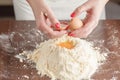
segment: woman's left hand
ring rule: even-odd
[[[83,25],[84,23],[83,27],[80,28],[71,32],[69,35],[74,37],[85,38],[90,34],[97,25],[101,14],[103,9],[105,5],[108,1],[109,0],[88,0],[87,2],[80,6],[76,8],[74,12],[71,14],[71,17],[79,16],[82,12],[86,12],[87,13],[86,17],[83,21]]]

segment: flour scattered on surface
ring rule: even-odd
[[[27,59],[25,58],[26,57],[21,54],[17,55],[14,56],[19,59],[20,62],[23,62],[23,60]]]
[[[21,76],[27,79],[29,79],[29,76],[25,75]]]
[[[118,80],[118,78],[117,77],[113,77],[109,80]]]

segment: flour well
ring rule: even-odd
[[[94,49],[92,44],[91,43],[84,40],[78,38],[74,38],[69,36],[65,36],[58,38],[54,39],[50,39],[41,43],[40,44],[33,52],[29,53],[24,51],[22,54],[28,57],[26,58],[36,64],[36,69],[37,69],[39,74],[41,74],[41,76],[47,75],[48,76],[53,80],[59,79],[62,80],[74,80],[89,79],[99,66],[100,62],[105,60],[105,56],[99,53],[99,51]],[[62,43],[62,47],[61,44],[61,42]],[[58,45],[59,43],[60,45]],[[71,48],[68,48],[69,47]]]

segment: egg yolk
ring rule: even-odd
[[[66,42],[62,42],[58,44],[59,46],[64,47],[68,49],[72,49],[74,47],[73,42],[67,41]]]

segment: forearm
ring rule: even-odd
[[[33,11],[36,18],[39,18],[39,14],[42,12],[46,12],[47,11],[46,8],[47,10],[46,5],[44,1],[45,0],[27,0]]]
[[[109,0],[104,0],[106,4]]]
[[[92,3],[90,4],[95,4],[95,2],[97,7],[98,3],[102,5],[100,6],[106,5],[106,3],[110,0],[88,0],[88,2]]]
[[[103,4],[101,5],[106,5],[109,0],[97,0],[99,1]]]
[[[102,0],[103,4],[106,5],[109,0]]]

